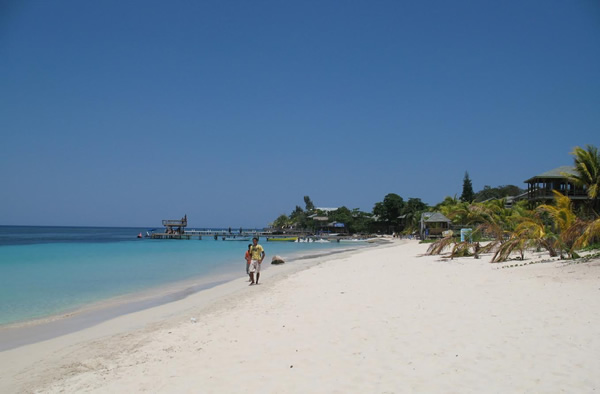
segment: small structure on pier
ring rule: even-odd
[[[187,213],[182,219],[178,220],[162,220],[162,223],[165,228],[165,233],[168,234],[184,234],[185,230],[185,228],[187,225]]]

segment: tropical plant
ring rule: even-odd
[[[600,218],[595,219],[595,220],[587,222],[583,228],[576,240],[574,244],[574,248],[584,248],[594,244],[600,242]]]
[[[307,219],[307,215],[306,214],[301,207],[297,205],[295,209],[289,216],[290,221],[295,228],[299,228],[303,229],[306,228]]]
[[[474,243],[467,241],[462,241],[460,242],[456,242],[453,247],[452,251],[450,255],[451,259],[458,257],[465,257],[474,256],[478,258],[479,243]]]
[[[574,161],[576,174],[566,174],[567,178],[576,185],[584,187],[586,189],[589,200],[589,207],[596,217],[598,217],[598,206],[600,203],[600,155],[597,148],[591,145],[586,145],[586,149],[579,147],[575,147],[571,153],[574,157]]]
[[[394,193],[388,193],[384,198],[383,202],[377,202],[373,209],[373,214],[379,216],[380,220],[386,223],[389,227],[393,227],[396,231],[400,229],[400,217],[405,204],[401,196]]]
[[[280,229],[286,228],[290,226],[290,221],[287,215],[283,214],[281,214],[271,225],[276,228],[282,228]]]
[[[484,206],[480,203],[457,202],[455,205],[445,205],[440,208],[441,212],[450,219],[451,219],[454,224],[459,225],[476,225],[485,222],[488,213]]]
[[[513,185],[498,186],[493,188],[489,185],[485,185],[483,189],[476,193],[475,194],[475,201],[479,202],[483,202],[492,199],[499,199],[504,198],[510,196],[516,196],[521,194],[525,192],[525,190]]]
[[[554,205],[543,204],[538,207],[538,211],[547,213],[551,218],[553,225],[553,232],[558,235],[556,244],[554,246],[559,252],[562,259],[564,250],[568,253],[569,257],[573,257],[573,250],[575,242],[577,238],[577,232],[583,224],[577,221],[577,226],[575,226],[577,218],[572,209],[572,203],[570,198],[557,191],[553,191],[554,195]]]
[[[352,226],[349,230],[354,233],[366,233],[370,232],[373,221],[371,215],[361,211],[357,207],[351,211],[352,219]]]
[[[453,237],[449,236],[443,238],[432,243],[428,248],[426,254],[431,255],[438,255],[442,253],[445,249],[449,248],[451,244],[455,241]]]
[[[424,203],[418,198],[409,198],[404,207],[401,213],[402,213],[404,228],[404,233],[411,233],[419,230],[420,220],[422,213],[428,211],[428,206]]]
[[[330,221],[335,221],[339,223],[344,223],[345,226],[348,227],[352,225],[353,217],[352,211],[343,205],[342,207],[341,207],[334,211],[330,212],[329,217]]]
[[[517,250],[520,254],[520,259],[523,260],[527,242],[527,239],[523,237],[518,237],[514,236],[504,243],[500,245],[496,252],[492,258],[491,263],[507,261],[512,253]]]
[[[537,249],[542,248],[546,249],[552,258],[558,255],[555,248],[556,242],[556,236],[552,233],[547,231],[543,222],[539,216],[532,217],[523,217],[521,222],[517,227],[508,240],[500,245],[492,258],[491,262],[499,262],[508,260],[511,254],[515,251],[519,251],[521,259],[524,259],[524,254],[526,249],[531,248]]]
[[[449,256],[452,259],[456,257],[464,257],[473,256],[479,259],[479,255],[483,250],[478,242],[475,243],[467,241],[456,242],[452,236],[447,236],[436,241],[430,245],[426,253],[429,255],[437,255],[442,254],[444,250],[449,249],[452,245],[452,249]]]

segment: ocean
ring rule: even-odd
[[[0,226],[0,326],[13,325],[67,313],[115,298],[149,291],[195,280],[203,285],[195,288],[185,287],[186,292],[195,291],[229,280],[245,276],[245,264],[244,255],[249,241],[224,241],[206,237],[201,240],[154,240],[146,238],[138,239],[137,233],[146,234],[147,228],[49,227],[25,226]],[[263,237],[259,242],[264,246],[267,256],[264,262],[269,263],[273,255],[280,255],[289,260],[303,256],[344,248],[344,244],[332,243],[311,243],[267,242]]]

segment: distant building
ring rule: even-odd
[[[528,184],[526,196],[527,200],[533,205],[549,203],[554,199],[553,191],[557,191],[564,195],[568,196],[575,203],[584,201],[588,199],[587,190],[583,187],[577,186],[568,180],[567,175],[577,175],[576,169],[572,166],[562,166],[535,176],[523,182]]]
[[[335,211],[339,208],[320,207],[316,207],[315,210],[317,211],[321,211],[327,215],[331,212]]]
[[[435,238],[442,237],[442,233],[450,229],[451,221],[444,215],[438,212],[426,212],[421,214],[420,227],[420,235],[421,239]]]

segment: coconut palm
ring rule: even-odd
[[[502,243],[490,262],[497,262],[506,261],[514,251],[519,251],[522,260],[524,257],[525,250],[529,248],[542,248],[547,250],[552,258],[557,256],[556,246],[557,238],[555,234],[548,232],[540,216],[530,218],[524,217],[507,242]]]
[[[447,236],[431,244],[427,250],[426,254],[431,255],[437,255],[442,254],[445,249],[452,247],[450,254],[450,258],[460,257],[475,256],[475,258],[479,258],[479,254],[482,250],[479,243],[474,243],[467,241],[459,242],[455,242],[455,239],[451,236]]]
[[[540,205],[537,209],[541,212],[546,212],[552,220],[554,225],[554,232],[558,235],[556,244],[554,246],[560,253],[562,259],[563,250],[567,252],[569,257],[573,257],[574,249],[574,245],[578,235],[576,234],[581,234],[581,230],[584,223],[581,221],[578,222],[575,214],[572,209],[572,204],[571,199],[557,191],[553,191],[555,199],[555,205]]]
[[[580,236],[578,236],[574,243],[574,248],[581,248],[586,247],[594,243],[600,242],[600,217],[592,221],[587,222],[579,232],[573,231]]]
[[[272,224],[273,227],[278,228],[286,228],[290,226],[291,224],[290,218],[286,215],[285,214],[281,214]]]
[[[454,224],[461,225],[475,225],[487,222],[490,216],[494,213],[482,203],[477,203],[459,202],[453,205],[445,205],[441,210],[444,215],[451,219]]]
[[[524,237],[513,236],[507,241],[501,244],[496,251],[491,261],[492,263],[496,262],[500,262],[507,261],[511,254],[515,251],[519,251],[521,260],[523,260],[527,242],[528,240]]]
[[[573,175],[567,175],[568,179],[576,185],[584,187],[587,191],[588,197],[590,200],[590,207],[595,216],[598,217],[598,206],[600,203],[600,155],[597,148],[591,145],[586,145],[586,149],[579,147],[575,147],[571,153],[574,157],[574,163],[577,174]]]
[[[438,255],[442,253],[446,248],[450,247],[450,245],[454,243],[454,238],[450,236],[448,236],[436,241],[430,245],[426,253],[426,254],[431,255]]]

